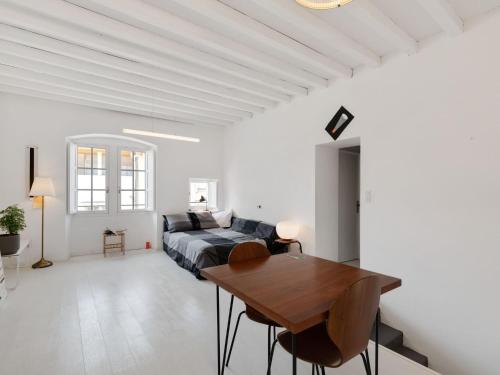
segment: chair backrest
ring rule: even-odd
[[[380,300],[380,282],[378,276],[369,276],[356,282],[346,289],[343,293],[334,303],[330,309],[329,316],[327,324],[328,334],[339,350],[343,364],[363,352],[367,348],[372,329],[376,316]]]
[[[245,242],[237,245],[233,248],[229,255],[228,262],[230,264],[249,260],[259,258],[272,256],[271,255],[270,251],[263,245],[257,242]]]

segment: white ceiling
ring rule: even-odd
[[[301,7],[291,0],[0,0],[0,91],[27,95],[147,116],[151,116],[188,124],[230,125],[268,110],[297,96],[306,95],[312,90],[328,86],[336,79],[355,79],[355,69],[361,66],[377,67],[384,55],[418,53],[420,41],[440,33],[446,33],[451,37],[463,31],[463,23],[500,6],[500,0],[356,0],[342,8],[326,11],[312,11]]]

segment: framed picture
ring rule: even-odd
[[[26,194],[28,197],[33,198],[29,194],[35,177],[38,173],[38,148],[35,146],[28,146],[26,149],[27,170],[26,187]]]
[[[345,107],[341,106],[341,107],[334,116],[325,129],[328,134],[335,140],[339,139],[338,138],[349,124],[354,118],[354,117]]]

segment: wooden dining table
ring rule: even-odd
[[[347,287],[365,277],[375,275],[379,277],[382,295],[401,286],[401,279],[369,271],[305,254],[294,254],[286,253],[252,260],[201,269],[201,275],[216,284],[217,326],[217,351],[218,375],[223,374],[232,312],[232,304],[229,313],[221,368],[220,323],[220,308],[219,287],[225,290],[268,317],[277,322],[292,333],[292,347],[294,347],[295,335],[326,320],[331,306]],[[378,375],[378,330],[381,313],[377,313],[376,323],[375,358],[375,374]],[[292,374],[296,375],[297,365],[295,353],[292,349]]]

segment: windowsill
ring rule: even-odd
[[[70,213],[68,214],[74,217],[105,217],[122,215],[139,214],[153,214],[157,211],[153,210],[139,210],[123,211],[119,210],[115,212],[82,212]]]
[[[155,210],[153,209],[147,210],[149,209],[144,209],[142,210],[118,210],[117,214],[121,215],[121,214],[125,215],[132,214],[138,214],[151,213],[151,214],[155,213]]]

